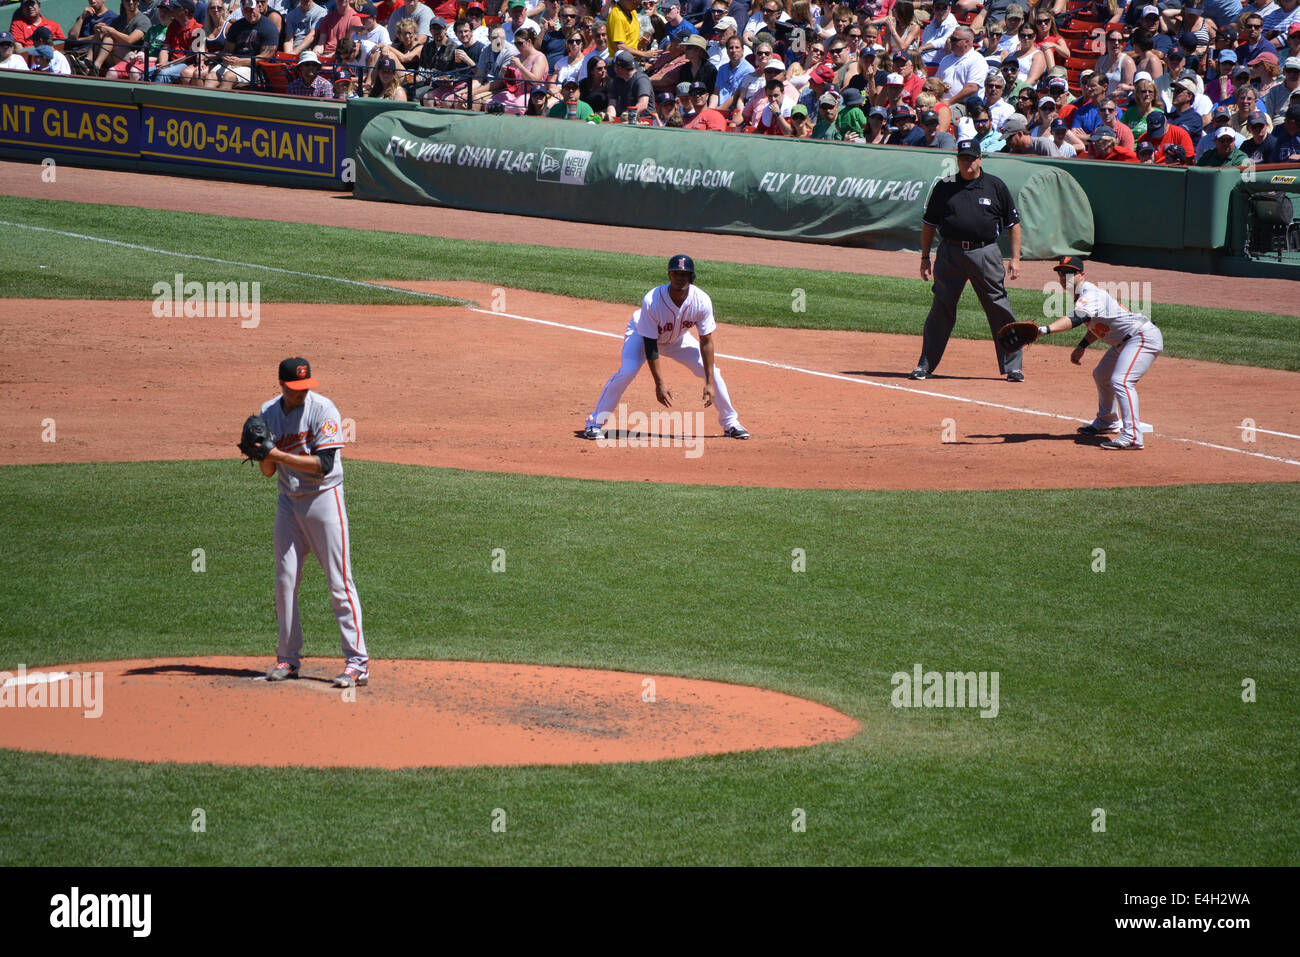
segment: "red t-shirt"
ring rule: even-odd
[[[43,17],[33,24],[28,23],[15,16],[10,31],[14,38],[16,46],[21,47],[30,45],[31,34],[43,26],[49,29],[54,40],[65,40],[66,36],[62,28],[57,22]]]
[[[459,5],[458,0],[422,0],[422,2],[432,10],[435,16],[445,19],[450,26],[457,18],[458,7]]]
[[[332,54],[339,40],[347,36],[353,27],[361,27],[362,23],[360,15],[354,10],[348,10],[349,16],[345,18],[336,10],[325,17],[320,24],[317,42],[322,45],[325,54]]]
[[[726,119],[721,112],[713,108],[706,108],[695,116],[684,128],[689,129],[700,129],[716,131],[726,131],[729,127]]]
[[[169,24],[165,37],[164,47],[168,50],[169,62],[174,63],[188,54],[195,39],[203,33],[203,27],[191,16],[188,23],[182,24],[180,18],[174,18]]]
[[[377,22],[384,25],[387,25],[394,11],[405,5],[404,0],[384,0],[376,5],[377,9],[376,18]]]
[[[1182,146],[1189,159],[1195,159],[1195,150],[1189,133],[1184,129],[1171,123],[1166,122],[1164,137],[1157,139],[1145,133],[1138,142],[1150,142],[1156,145],[1156,164],[1165,166],[1165,158],[1164,147],[1168,144],[1174,144]]]

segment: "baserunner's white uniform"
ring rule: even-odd
[[[620,399],[646,360],[643,338],[657,338],[660,355],[674,359],[688,368],[699,378],[705,378],[705,369],[698,339],[690,331],[695,328],[699,335],[711,335],[716,327],[711,298],[692,282],[681,306],[674,305],[669,294],[670,284],[660,285],[648,292],[626,327],[620,368],[606,383],[594,411],[587,417],[586,426],[601,428],[613,417]],[[722,372],[714,362],[714,403],[718,411],[719,422],[724,430],[739,424],[739,417],[732,405]]]
[[[1099,406],[1094,424],[1098,426],[1114,425],[1117,413],[1121,424],[1120,440],[1130,441],[1135,449],[1143,446],[1136,385],[1163,349],[1162,332],[1145,315],[1128,311],[1104,290],[1085,280],[1075,288],[1075,308],[1070,318],[1074,326],[1086,324],[1091,333],[1110,347],[1092,372],[1098,391]]]
[[[279,629],[277,660],[298,665],[303,642],[297,592],[307,554],[314,552],[325,574],[339,627],[345,663],[365,673],[368,661],[362,627],[362,610],[352,578],[349,547],[350,539],[343,490],[343,469],[341,451],[336,451],[332,469],[324,476],[312,475],[277,463],[278,500],[274,531],[276,566],[275,600]],[[261,411],[277,447],[286,453],[308,455],[329,449],[342,450],[341,418],[333,402],[313,391],[308,391],[302,407],[286,413],[279,396],[263,404]]]

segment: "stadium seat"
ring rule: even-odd
[[[258,60],[258,72],[261,82],[253,85],[259,86],[269,92],[284,94],[288,92],[288,85],[290,81],[290,70],[296,64],[298,59],[297,55],[280,52],[269,58]]]

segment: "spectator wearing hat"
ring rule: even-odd
[[[887,141],[888,145],[909,146],[919,146],[925,135],[924,131],[916,123],[916,115],[912,108],[905,105],[894,111],[890,118],[893,131]]]
[[[622,48],[613,57],[614,74],[610,86],[607,118],[612,120],[629,110],[633,110],[638,114],[650,108],[653,99],[654,91],[650,80],[638,66],[636,58],[627,50]]]
[[[567,119],[585,121],[592,115],[593,111],[591,107],[580,99],[580,80],[571,77],[562,82],[559,102],[553,105],[547,113],[548,117],[556,119]]]
[[[470,25],[472,42],[481,43],[486,46],[489,41],[489,28],[485,23],[485,7],[477,0],[472,0],[465,9],[465,18]]]
[[[57,22],[44,18],[41,14],[41,0],[20,0],[17,12],[13,16],[9,32],[13,36],[16,46],[24,47],[33,45],[33,34],[38,28],[45,27],[50,31],[50,41],[66,39],[63,29]]]
[[[1007,273],[996,240],[1005,231],[1009,234],[1011,253],[1009,275],[1014,280],[1019,274],[1021,237],[1020,219],[1009,191],[1002,180],[983,171],[978,143],[966,138],[957,144],[957,176],[938,180],[931,189],[922,218],[920,276],[925,281],[933,280],[933,303],[924,324],[922,354],[909,378],[920,380],[930,378],[938,368],[956,320],[957,305],[968,281],[973,287],[993,334],[999,370],[1011,382],[1024,382],[1020,351],[1005,353],[995,340],[998,330],[1015,319],[1004,286]],[[929,252],[937,233],[941,241],[933,264]]]
[[[302,0],[285,16],[284,40],[282,49],[286,53],[297,55],[311,48],[315,43],[320,25],[327,15],[326,9],[312,0]]]
[[[718,131],[726,131],[729,127],[726,117],[720,110],[709,105],[711,95],[702,84],[693,84],[690,88],[690,96],[694,115],[686,125],[687,129]]]
[[[1275,143],[1273,153],[1269,161],[1273,163],[1288,163],[1300,161],[1300,103],[1289,106],[1283,117],[1283,122],[1281,128],[1273,132]]]
[[[1197,94],[1195,84],[1187,79],[1180,79],[1171,86],[1172,102],[1168,117],[1170,123],[1185,130],[1194,142],[1200,135],[1204,126],[1204,115],[1193,107]]]
[[[927,66],[938,66],[945,55],[948,41],[958,26],[958,22],[952,14],[950,0],[934,0],[931,19],[921,32],[919,49]]]
[[[1293,99],[1300,97],[1300,55],[1288,57],[1282,64],[1281,80],[1260,96],[1259,108],[1270,117],[1280,120]],[[1299,28],[1296,35],[1300,35]]]
[[[956,149],[956,141],[952,134],[940,129],[940,118],[938,113],[932,110],[926,110],[921,114],[920,124],[923,134],[922,141],[915,145],[927,148],[944,149]]]
[[[419,62],[420,77],[424,83],[415,90],[415,99],[423,105],[447,108],[454,108],[461,99],[468,101],[467,84],[451,77],[468,75],[478,64],[466,48],[457,44],[448,37],[446,23],[440,16],[430,20],[431,38],[422,47]]]
[[[548,103],[548,94],[546,88],[542,86],[536,86],[530,88],[525,101],[525,107],[522,115],[540,117],[546,116],[549,108]]]
[[[888,112],[895,110],[901,105],[915,105],[905,98],[905,82],[903,76],[898,73],[890,73],[885,76],[885,81],[877,95],[874,105],[881,106]]]
[[[673,89],[680,83],[702,83],[712,92],[716,84],[718,71],[707,58],[707,44],[704,38],[697,33],[685,37],[680,46],[681,55],[671,60],[665,68],[651,75],[652,84],[658,89]]]
[[[376,62],[369,90],[368,97],[384,99],[403,103],[408,100],[403,84],[405,72],[399,62],[389,56],[381,56]]]
[[[507,41],[517,46],[516,34],[518,30],[526,28],[532,30],[536,38],[540,38],[542,32],[540,24],[527,15],[528,7],[526,0],[509,0],[507,14],[502,23],[505,30]]]
[[[15,52],[16,44],[12,34],[6,31],[0,33],[0,70],[28,71],[29,67],[27,61]]]
[[[1033,135],[1024,118],[1017,115],[1008,120],[1001,134],[1004,141],[1000,151],[1017,155],[1062,156],[1061,152],[1049,137]]]
[[[349,100],[358,96],[356,74],[350,69],[344,67],[336,70],[333,82],[333,98],[337,100]]]
[[[1235,50],[1225,49],[1220,51],[1216,60],[1213,79],[1208,79],[1209,71],[1207,71],[1207,80],[1204,87],[1204,94],[1214,103],[1218,103],[1225,99],[1231,98],[1233,94],[1233,86],[1231,78],[1232,71],[1237,67]]]
[[[837,121],[840,101],[837,95],[831,91],[822,95],[818,101],[818,115],[813,127],[811,138],[822,140],[842,140],[843,137],[838,128]]]
[[[357,43],[363,59],[368,59],[373,51],[391,45],[392,39],[388,29],[377,21],[377,8],[372,2],[362,2],[356,9],[360,22],[349,30],[348,35]],[[429,28],[431,36],[433,19],[431,19]],[[446,22],[442,20],[445,37]]]
[[[1245,155],[1249,162],[1256,165],[1269,162],[1276,147],[1276,137],[1271,134],[1268,124],[1268,118],[1262,111],[1256,111],[1247,118],[1247,127],[1251,133],[1248,137],[1235,144]]]
[[[872,106],[867,111],[867,123],[862,132],[862,143],[866,145],[887,145],[891,134],[889,127],[888,111],[883,106]]]
[[[1158,165],[1158,151],[1154,143],[1144,140],[1139,140],[1135,151],[1140,165]]]
[[[57,75],[71,75],[71,68],[65,56],[48,44],[38,44],[30,50],[30,72]]]
[[[1186,130],[1169,122],[1167,116],[1161,111],[1153,111],[1148,115],[1145,130],[1141,136],[1141,140],[1152,144],[1158,152],[1155,161],[1159,165],[1163,160],[1163,148],[1167,145],[1174,144],[1178,145],[1191,157],[1194,152],[1194,141]]]
[[[1257,56],[1248,64],[1252,73],[1252,80],[1258,92],[1262,95],[1279,82],[1282,71],[1276,54],[1271,51],[1265,51]]]
[[[1244,86],[1251,86],[1252,75],[1249,68],[1243,65],[1238,65],[1231,70],[1230,77],[1230,87],[1227,95],[1213,102],[1215,106],[1225,106],[1235,113],[1236,107],[1236,98],[1237,90]]]
[[[756,92],[747,99],[740,113],[739,125],[745,127],[758,127],[762,109],[767,105],[769,91],[773,82],[779,83],[782,92],[778,96],[778,100],[785,98],[786,89],[784,63],[775,56],[765,59],[762,74],[762,83]],[[789,97],[792,101],[797,99],[797,95]]]
[[[333,85],[324,77],[320,75],[321,64],[316,54],[309,49],[301,53],[297,62],[293,69],[294,75],[288,85],[287,91],[289,95],[327,99],[333,98],[334,92]]]
[[[739,37],[737,21],[728,15],[724,15],[715,22],[715,31],[708,43],[709,60],[719,71],[729,60],[727,45],[732,37]],[[824,58],[824,41],[816,41],[822,45],[818,49],[818,62]],[[745,46],[741,37],[742,56],[746,56],[750,52]],[[816,64],[807,64],[809,69]],[[810,45],[810,54],[813,47]]]
[[[1075,158],[1077,154],[1076,148],[1067,141],[1067,134],[1070,128],[1066,122],[1059,117],[1052,123],[1050,134],[1052,142],[1063,158]]]
[[[867,124],[866,115],[862,109],[863,99],[860,91],[851,88],[844,91],[842,95],[842,102],[837,115],[836,124],[841,136],[846,140],[860,140]]]
[[[203,34],[203,26],[193,16],[195,8],[193,0],[162,0],[158,6],[160,14],[165,7],[169,12],[166,33],[147,76],[147,80],[174,84],[180,80],[185,70],[198,59],[198,54],[193,51],[194,44]]]
[[[1148,119],[1152,112],[1159,110],[1157,88],[1154,80],[1147,78],[1135,79],[1133,96],[1130,105],[1122,117],[1122,122],[1129,127],[1135,136],[1140,138],[1146,132]]]
[[[1115,129],[1105,125],[1099,125],[1087,140],[1087,156],[1092,159],[1103,161],[1137,163],[1137,158],[1135,150],[1119,146]]]
[[[1196,161],[1195,166],[1202,168],[1243,167],[1249,164],[1246,154],[1237,147],[1234,131],[1228,126],[1223,126],[1213,130],[1214,146],[1203,153]]]

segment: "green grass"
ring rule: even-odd
[[[625,304],[637,304],[648,288],[665,280],[663,259],[617,252],[558,250],[551,247],[454,240],[407,234],[294,224],[132,208],[7,197],[0,219],[175,251],[178,255],[159,255],[45,233],[8,228],[16,241],[0,260],[0,288],[13,298],[154,299],[153,284],[182,271],[188,281],[260,281],[263,301],[373,303],[378,304],[428,302],[427,298],[262,270],[207,263],[191,257],[214,257],[354,280],[464,280]],[[919,334],[930,302],[929,284],[911,279],[717,262],[696,255],[701,286],[711,294],[721,321],[763,326]],[[1168,356],[1300,371],[1300,341],[1294,316],[1162,303],[1160,283],[1152,289],[1152,318],[1163,328]],[[988,326],[972,292],[964,296],[955,336],[989,339]],[[1022,318],[1042,316],[1045,296],[1036,291],[1010,289],[1011,305]],[[1124,271],[1116,267],[1095,278],[1124,281]],[[1047,343],[1073,346],[1076,337],[1060,335]]]
[[[836,863],[841,864],[1300,864],[1296,617],[1300,606],[1291,577],[1300,533],[1300,487],[1294,484],[1000,493],[821,492],[602,483],[347,462],[356,579],[375,656],[564,663],[740,681],[804,695],[842,709],[865,725],[855,739],[814,748],[631,765],[473,770],[281,770],[151,765],[0,751],[0,864]],[[0,668],[120,657],[271,653],[275,633],[268,566],[275,493],[270,482],[228,462],[4,468]],[[1002,713],[988,721],[969,711],[892,709],[890,675],[917,662],[937,670],[998,670]],[[308,654],[336,655],[337,635],[318,567],[310,563],[302,593]],[[206,809],[208,833],[189,831],[191,808]],[[507,549],[507,573],[488,571],[494,547]],[[508,833],[491,833],[491,811],[506,808]],[[791,572],[791,548],[807,550],[807,572]],[[1107,810],[1107,833],[1091,832],[1092,809]],[[808,833],[791,832],[794,807],[807,811]],[[1241,680],[1258,682],[1258,702],[1242,703]],[[204,547],[208,571],[192,573],[190,553]],[[1107,549],[1105,573],[1091,571],[1093,548]],[[364,847],[337,839],[364,831]]]

